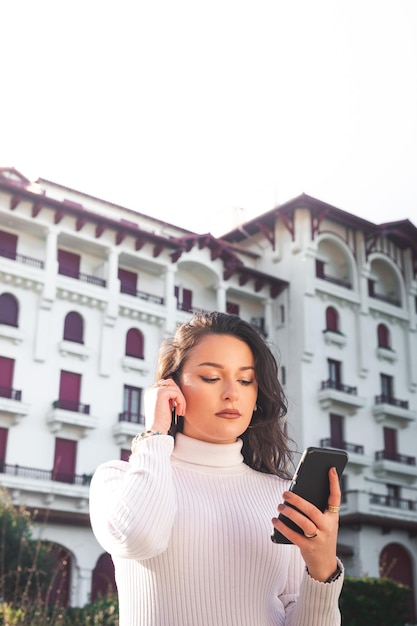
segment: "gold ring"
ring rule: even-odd
[[[305,533],[304,534],[305,537],[309,539],[317,537],[317,531],[316,533],[309,535]]]
[[[328,506],[327,510],[332,513],[339,513],[340,509],[340,506],[338,506],[328,505]]]

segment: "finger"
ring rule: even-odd
[[[291,506],[295,507],[300,511],[307,517],[311,519],[315,524],[319,523],[319,520],[322,513],[318,508],[307,500],[296,494],[292,492],[284,492],[283,496],[286,503],[290,504]]]
[[[305,535],[315,535],[317,532],[317,525],[308,517],[291,506],[289,506],[285,503],[279,505],[278,508],[279,512],[293,522],[302,530]]]
[[[336,468],[332,467],[329,471],[329,477],[330,493],[328,501],[328,505],[332,507],[339,507],[341,500],[341,492],[339,478]]]

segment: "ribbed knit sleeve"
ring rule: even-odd
[[[130,457],[129,462],[121,461],[111,461],[99,466],[93,476],[90,488],[90,518],[93,531],[98,541],[106,551],[117,557],[143,560],[157,555],[165,550],[169,541],[176,509],[170,460],[174,441],[171,436],[159,435],[142,440],[137,452]]]
[[[286,617],[285,626],[339,626],[341,622],[341,618],[338,603],[344,580],[344,569],[342,563],[338,561],[341,574],[336,581],[329,583],[324,583],[316,581],[309,576],[304,565],[303,566],[304,573],[302,579],[301,585],[298,585],[297,596],[291,598],[291,594],[286,595],[284,604],[286,611]],[[291,585],[292,575],[289,571],[288,585]]]

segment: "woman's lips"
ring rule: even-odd
[[[232,410],[225,410],[217,413],[216,412],[216,416],[221,418],[228,419],[238,419],[236,418],[242,417],[241,416],[240,412]]]

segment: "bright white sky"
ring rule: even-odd
[[[375,223],[410,218],[417,226],[417,0],[146,0],[18,0],[1,3],[0,166],[14,166],[30,178],[45,178],[193,230],[217,234],[219,219],[226,209],[242,208],[246,218],[262,213],[304,192]]]

